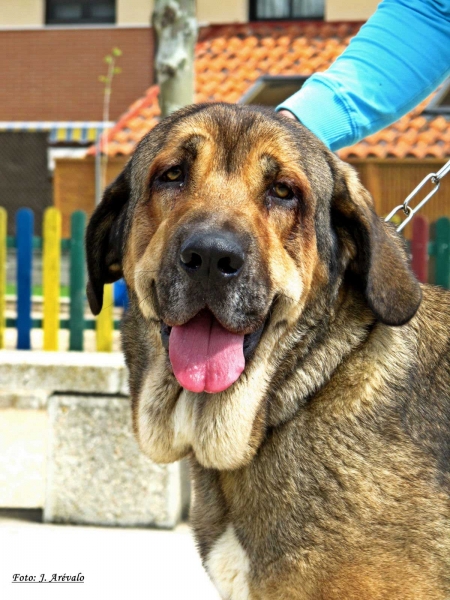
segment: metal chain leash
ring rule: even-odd
[[[385,222],[390,221],[399,210],[403,210],[406,216],[405,220],[401,223],[397,229],[397,232],[401,232],[413,217],[429,200],[439,189],[442,178],[450,172],[450,160],[436,173],[431,173],[426,176],[408,196],[403,203],[394,208],[385,219]],[[415,208],[411,208],[409,205],[410,202],[425,185],[429,180],[435,187],[419,202]]]

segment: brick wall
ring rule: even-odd
[[[81,120],[102,120],[103,85],[98,81],[99,75],[106,73],[106,65],[103,60],[113,47],[119,47],[123,53],[119,63],[123,72],[114,79],[110,116],[113,121],[142,95],[153,82],[153,34],[150,28],[115,28],[0,31],[0,121]]]

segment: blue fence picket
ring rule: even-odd
[[[32,260],[33,242],[34,216],[32,209],[23,208],[18,211],[16,215],[17,265],[17,349],[27,350],[31,349],[31,330],[32,326],[31,311]]]
[[[128,308],[129,302],[127,290],[126,285],[124,279],[121,279],[114,283],[113,289],[114,297],[114,306],[126,309]]]

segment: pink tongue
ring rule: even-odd
[[[187,323],[181,326],[172,327],[169,340],[169,354],[174,373],[181,386],[193,392],[201,392],[216,393],[225,390],[235,382],[245,368],[245,361],[243,353],[243,346],[244,336],[232,333],[223,328],[209,311],[203,310]]]

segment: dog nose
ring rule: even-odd
[[[191,236],[182,244],[180,252],[180,263],[183,270],[192,278],[197,280],[212,279],[223,282],[231,278],[237,277],[241,271],[245,261],[245,253],[237,237],[231,232],[218,233],[196,233]]]

